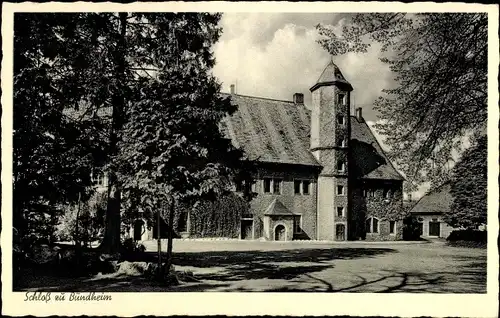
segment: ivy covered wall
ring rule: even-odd
[[[231,193],[221,196],[217,201],[205,201],[201,202],[193,208],[189,209],[189,236],[194,238],[209,237],[239,238],[240,232],[241,216],[249,213],[249,203],[244,200],[241,196],[236,193]],[[180,213],[175,219],[174,228],[177,228],[178,222],[180,218]]]

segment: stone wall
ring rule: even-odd
[[[255,182],[254,190],[257,196],[250,201],[251,210],[254,216],[255,238],[265,237],[263,228],[265,211],[276,197],[287,209],[294,213],[302,215],[302,230],[301,239],[316,239],[316,216],[317,176],[317,171],[311,167],[296,166],[279,164],[274,165],[268,164],[259,167],[254,178]],[[279,194],[264,193],[264,186],[263,179],[264,177],[278,178],[282,180],[281,193]],[[308,180],[310,183],[309,190],[309,194],[294,194],[294,180]]]
[[[353,182],[351,189],[351,200],[352,210],[349,220],[351,231],[349,237],[352,240],[358,240],[362,239],[371,240],[398,240],[402,239],[402,229],[403,225],[402,220],[404,216],[403,204],[402,181],[364,180],[360,180]],[[379,222],[379,229],[378,233],[366,233],[366,227],[365,223],[366,219],[374,216]],[[395,234],[390,234],[389,229],[390,221],[395,221]],[[392,194],[389,198],[384,197],[384,191],[390,190]],[[373,195],[369,194],[371,190]]]

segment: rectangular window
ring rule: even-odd
[[[251,189],[252,193],[256,193],[256,181],[254,180],[252,180]]]
[[[371,218],[367,218],[369,219],[366,219],[365,225],[366,233],[371,233],[371,223],[372,219]]]
[[[91,180],[93,184],[99,186],[103,186],[104,184],[104,173],[101,171],[97,170],[93,172],[91,176]]]
[[[386,197],[387,199],[392,197],[391,190],[389,189],[384,189],[383,195],[385,199]]]
[[[243,192],[244,190],[244,181],[237,181],[235,182],[236,192]]]
[[[338,124],[340,125],[344,125],[344,116],[342,115],[338,115],[337,118]]]
[[[303,187],[303,194],[305,195],[309,195],[310,191],[310,181],[306,180],[305,179],[302,183]]]
[[[337,195],[344,195],[344,186],[337,186]]]
[[[273,179],[269,178],[265,178],[263,179],[264,193],[271,193],[271,180]]]
[[[340,172],[344,172],[345,170],[345,165],[343,161],[339,161],[337,164],[337,170]]]
[[[345,94],[338,94],[338,105],[344,105],[345,103]]]
[[[294,217],[294,233],[302,233],[301,222],[301,216],[298,216]]]
[[[389,224],[390,230],[390,234],[395,234],[395,221],[390,221]]]
[[[282,180],[278,179],[273,179],[273,193],[276,194],[280,194],[281,192],[281,188]]]
[[[300,194],[301,192],[301,188],[302,182],[299,180],[294,180],[294,193],[296,194]]]
[[[372,232],[374,233],[378,233],[378,219],[374,218],[372,218],[373,222]]]
[[[337,216],[339,217],[343,217],[344,215],[344,207],[337,207]]]

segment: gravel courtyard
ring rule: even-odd
[[[156,286],[143,278],[108,275],[98,275],[92,278],[74,279],[55,279],[32,276],[29,285],[21,290],[30,291],[40,290],[49,291],[169,291],[175,292],[188,291],[209,291],[224,292],[228,291],[311,292],[377,292],[381,293],[398,292],[423,293],[486,293],[486,249],[476,249],[449,247],[442,242],[420,243],[373,243],[351,242],[344,243],[300,242],[215,241],[178,240],[174,241],[174,263],[177,270],[191,270],[198,281],[186,283],[173,287]],[[156,242],[146,242],[147,252],[153,254],[156,250]]]

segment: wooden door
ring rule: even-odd
[[[336,240],[339,241],[344,241],[345,239],[345,225],[343,224],[337,224],[336,227]]]
[[[440,235],[440,222],[432,221],[430,222],[429,223],[429,236],[434,236],[439,237]]]

